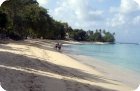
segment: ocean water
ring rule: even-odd
[[[139,74],[140,72],[140,45],[132,44],[83,44],[81,45],[70,45],[66,47],[65,48],[66,51],[68,51],[73,54],[80,55],[88,56],[93,57],[100,60],[101,61],[107,62],[123,68],[138,72]]]

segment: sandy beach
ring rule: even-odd
[[[3,88],[8,91],[131,91],[134,89],[118,81],[112,80],[108,78],[105,77],[101,71],[99,71],[95,68],[84,64],[68,56],[61,52],[56,51],[54,48],[56,41],[48,40],[27,40],[23,41],[18,41],[20,42],[11,41],[7,43],[1,43],[0,46],[0,81],[2,85]],[[66,44],[68,44],[72,42],[62,41],[60,41]]]

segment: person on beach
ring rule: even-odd
[[[60,42],[58,45],[58,49],[60,52],[62,45]]]
[[[61,50],[62,44],[61,43],[57,43],[56,45],[55,43],[55,49],[59,51]]]
[[[59,43],[58,43],[56,44],[55,45],[55,46],[56,51],[59,45]]]

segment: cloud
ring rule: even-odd
[[[96,22],[102,21],[104,19],[103,16],[104,11],[102,10],[96,9],[92,6],[91,6],[90,2],[92,1],[88,0],[58,0],[57,3],[56,7],[52,10],[51,9],[50,13],[55,19],[60,20],[67,22],[74,27],[80,28],[79,24],[80,25],[82,25],[82,27],[86,25],[83,25],[86,23],[84,22],[89,23],[93,23],[93,21]]]
[[[89,2],[91,1],[87,0],[69,0],[68,3],[68,4],[71,8],[73,12],[76,16],[78,20],[88,21],[99,20],[101,19],[101,15],[103,14],[103,11],[94,9],[94,8],[89,5]]]
[[[99,29],[99,28],[108,30],[114,32],[116,32],[116,37],[118,41],[121,40],[125,41],[128,40],[135,40],[136,38],[135,39],[131,39],[132,36],[136,36],[134,35],[140,36],[137,32],[139,31],[140,25],[139,27],[140,21],[140,4],[134,0],[121,0],[117,3],[119,4],[113,4],[112,6],[112,1],[110,4],[110,0],[95,0],[97,1],[93,3],[92,1],[88,0],[57,0],[57,5],[54,6],[56,7],[50,10],[51,11],[50,13],[55,19],[63,21],[68,22],[70,26],[71,26],[74,28],[81,28],[87,30],[91,29],[92,30]],[[129,35],[129,33],[131,30],[131,35]],[[103,4],[108,4],[108,6],[106,7],[107,6]],[[98,5],[94,4],[96,3],[100,4]],[[106,8],[101,8],[102,6],[105,7]],[[140,39],[140,38],[137,38],[137,40]],[[100,5],[101,3],[102,5],[101,7]],[[114,3],[116,3],[115,0]],[[130,38],[128,38],[129,36]]]
[[[45,6],[48,2],[48,0],[37,0],[37,1],[41,6]]]
[[[139,4],[140,7],[140,0],[133,0]]]
[[[137,36],[140,36],[140,30],[139,32],[140,26],[139,27],[140,21],[140,1],[138,0],[120,0],[120,4],[117,6],[111,6],[109,10],[109,14],[112,16],[108,17],[107,17],[106,21],[106,25],[107,27],[115,32],[116,32],[117,36],[116,34],[117,41],[123,41],[130,42],[131,41],[135,42],[139,42],[140,40]]]
[[[0,7],[1,5],[4,1],[7,1],[5,0],[0,0]]]
[[[138,10],[140,10],[139,5],[136,1],[132,0],[121,0],[120,11],[121,13],[125,13],[125,14],[134,12]]]
[[[134,12],[140,10],[140,1],[136,0],[121,0],[119,7],[110,7],[110,12],[112,13],[117,12],[125,14],[133,13]]]
[[[116,27],[124,25],[126,23],[125,16],[120,14],[116,14],[115,16],[114,14],[114,17],[110,19],[107,20],[107,26]]]
[[[131,25],[135,24],[136,26],[138,23],[138,17],[137,17],[140,13],[140,6],[136,1],[132,0],[121,0],[121,2],[119,6],[120,7],[110,7],[110,11],[109,9],[110,13],[114,14],[113,15],[113,17],[108,19],[107,21],[107,25],[113,27],[120,27],[125,25],[126,26],[133,24]]]

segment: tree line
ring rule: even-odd
[[[69,33],[69,37],[72,39],[79,41],[87,41],[102,42],[115,42],[115,36],[114,38],[115,33],[111,33],[106,31],[107,30],[97,29],[95,31],[89,30],[90,31],[85,31],[81,29],[75,29]]]
[[[27,36],[34,38],[39,38],[41,37],[45,39],[64,39],[65,37],[65,31],[64,27],[65,23],[62,23],[55,20],[48,14],[48,10],[44,8],[39,6],[38,2],[35,0],[8,0],[4,2],[3,3],[0,8],[0,23],[1,31],[0,29],[1,33],[2,31],[6,33],[9,37],[16,37],[16,36],[22,39],[29,37]]]
[[[96,32],[90,31],[87,32],[81,29],[72,29],[67,23],[61,22],[58,21],[54,19],[48,14],[48,10],[38,5],[40,4],[35,0],[6,0],[5,3],[4,1],[0,7],[0,34],[8,37],[15,40],[25,39],[29,37],[34,38],[53,39],[70,39],[80,41],[91,41],[110,42],[115,42],[114,35],[109,32],[103,32],[102,34],[100,30],[96,30]]]

